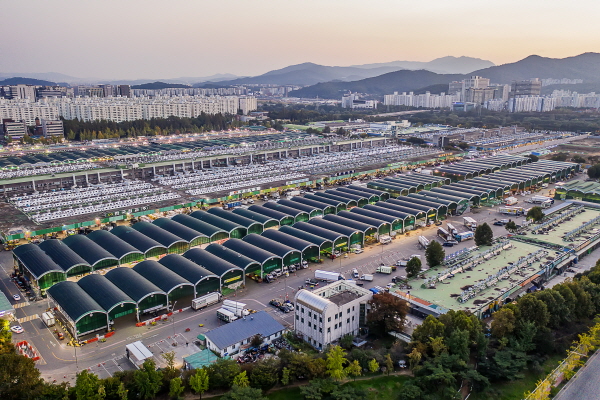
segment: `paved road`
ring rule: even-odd
[[[162,365],[161,353],[172,350],[176,351],[177,361],[181,362],[183,357],[199,350],[193,343],[197,335],[218,326],[223,323],[215,317],[218,304],[198,312],[187,310],[166,322],[162,322],[153,327],[135,327],[134,317],[115,322],[116,334],[103,343],[96,342],[76,349],[66,345],[65,341],[59,341],[50,329],[37,317],[48,307],[48,300],[28,304],[24,301],[19,302],[16,314],[26,332],[15,336],[15,340],[29,340],[42,356],[37,365],[45,379],[74,382],[75,371],[87,368],[105,378],[118,370],[134,368],[124,357],[124,344],[140,340],[152,350],[158,365]],[[327,259],[323,264],[311,264],[310,268],[299,271],[270,284],[248,281],[246,287],[230,297],[248,304],[248,308],[266,310],[285,326],[293,327],[293,313],[285,314],[267,304],[272,298],[292,299],[307,278],[313,278],[315,269],[340,272],[350,278],[352,268],[357,268],[360,274],[373,272],[381,262],[390,264],[414,254],[425,255],[418,243],[418,236],[422,235],[430,239],[436,237],[436,226],[414,230],[407,236],[398,236],[391,244],[370,246],[361,254],[354,254],[334,260]],[[18,289],[9,279],[7,275],[12,269],[12,252],[0,252],[0,262],[4,270],[0,275],[0,288],[8,294],[18,293]],[[503,217],[491,208],[481,208],[473,216],[479,222],[492,222]],[[389,275],[375,274],[374,281],[365,287],[384,286],[391,281]],[[445,250],[449,253],[474,245],[471,240]],[[505,227],[491,225],[495,236],[506,235]],[[456,225],[462,225],[462,217],[452,217],[447,221]],[[394,275],[407,275],[403,269],[399,268]],[[172,347],[174,341],[179,344]]]
[[[600,352],[596,352],[587,362],[565,386],[554,399],[559,400],[571,400],[575,399],[584,400],[593,400],[600,399]]]

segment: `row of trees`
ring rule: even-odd
[[[572,280],[568,280],[549,289],[538,290],[504,306],[494,313],[490,330],[486,323],[467,312],[451,311],[437,318],[430,316],[414,331],[408,360],[416,378],[404,386],[400,400],[456,398],[457,391],[463,382],[467,382],[475,390],[488,392],[490,397],[500,394],[490,392],[490,383],[512,381],[523,378],[526,371],[538,373],[542,371],[541,365],[549,356],[563,353],[578,334],[588,329],[593,323],[593,318],[600,310],[600,261],[587,273],[578,275]]]
[[[84,140],[118,138],[134,138],[140,136],[150,136],[167,135],[185,133],[198,133],[216,130],[225,130],[242,126],[245,124],[235,120],[234,116],[230,115],[201,113],[199,116],[192,118],[185,118],[173,116],[166,118],[153,118],[149,120],[123,121],[119,123],[112,121],[101,120],[84,122],[77,119],[71,120],[63,120],[64,128],[67,139],[72,140]]]

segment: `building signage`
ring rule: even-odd
[[[144,206],[135,208],[130,209],[122,210],[111,211],[106,213],[105,216],[107,217],[111,217],[129,214],[132,213],[136,213],[142,211],[146,211],[150,208],[147,206]]]

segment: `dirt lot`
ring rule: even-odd
[[[557,152],[564,152],[569,153],[571,157],[576,155],[580,155],[587,160],[589,156],[590,157],[598,157],[600,160],[600,137],[586,137],[586,138],[579,140],[574,141],[568,144],[560,145],[552,149]],[[550,159],[552,155],[541,157],[545,159]]]

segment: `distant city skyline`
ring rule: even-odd
[[[504,0],[502,4],[469,0],[409,2],[402,0],[376,0],[369,2],[353,0],[309,0],[299,1],[261,0],[178,0],[174,2],[143,0],[84,2],[73,0],[31,0],[24,2],[6,1],[2,3],[4,17],[0,29],[0,72],[40,73],[57,72],[81,78],[115,79],[166,79],[184,77],[197,77],[228,73],[243,76],[259,75],[267,71],[305,62],[341,66],[402,60],[427,61],[450,55],[475,57],[501,64],[514,62],[533,54],[555,58],[569,57],[586,52],[600,52],[596,23],[598,4],[590,0],[582,0],[576,4],[585,13],[565,13],[562,2]]]

